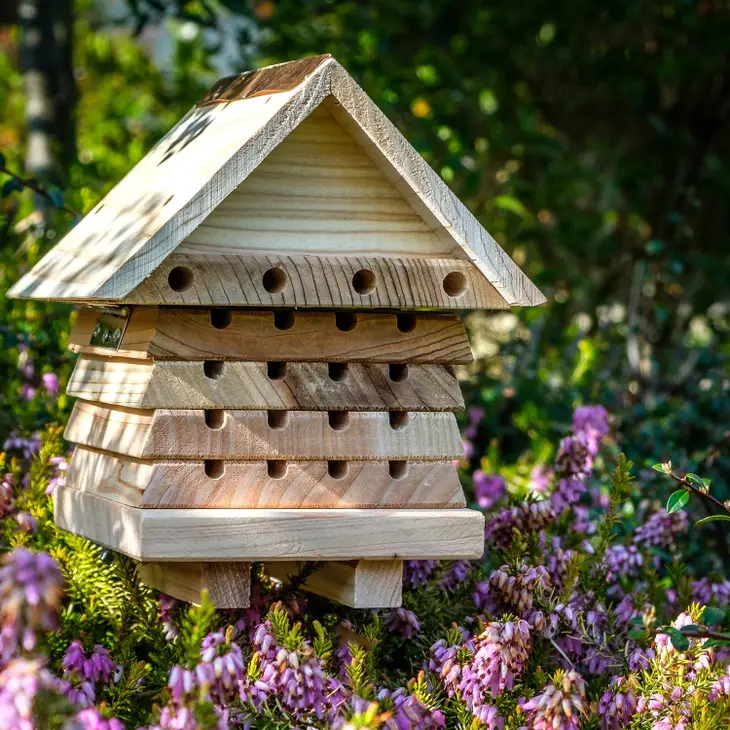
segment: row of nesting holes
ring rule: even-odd
[[[282,479],[286,476],[288,469],[287,462],[283,460],[267,460],[267,467],[268,476],[273,479]],[[225,471],[225,462],[221,460],[204,460],[204,472],[210,479],[217,479],[222,477]],[[340,460],[329,460],[327,463],[329,476],[334,479],[342,479],[346,477],[348,472],[348,462]],[[389,460],[388,465],[389,475],[392,479],[399,480],[406,476],[408,470],[407,461],[403,460]]]
[[[194,282],[194,274],[190,268],[183,266],[177,266],[170,271],[168,277],[168,284],[173,291],[181,293],[186,291],[192,287]],[[263,274],[261,282],[265,291],[271,294],[282,293],[288,284],[288,278],[284,270],[278,267],[273,267]],[[354,274],[351,282],[353,290],[361,296],[369,296],[374,292],[377,286],[377,278],[374,272],[363,268]],[[454,271],[446,275],[442,282],[443,291],[450,297],[457,298],[466,293],[467,281],[463,273]]]
[[[232,324],[232,310],[220,309],[211,309],[210,314],[211,325],[217,329],[226,329]],[[340,312],[335,314],[335,320],[336,328],[341,331],[353,331],[357,325],[358,319],[356,313]],[[295,313],[288,311],[273,312],[275,329],[288,330],[294,326],[296,319]],[[412,332],[417,326],[417,316],[413,314],[397,314],[397,328],[400,332],[407,333]]]
[[[348,411],[328,411],[328,424],[334,431],[342,431],[348,427],[350,420],[350,415]],[[225,410],[212,409],[205,411],[205,424],[212,430],[220,430],[225,424]],[[275,431],[288,427],[288,411],[267,411],[268,426]],[[401,431],[408,427],[409,416],[407,411],[390,411],[389,416],[389,423],[391,428],[396,431]]]
[[[204,375],[209,379],[217,380],[223,375],[225,363],[224,361],[204,361],[203,366]],[[345,380],[349,371],[348,363],[328,363],[328,376],[332,381],[341,382]],[[404,382],[408,376],[408,364],[388,364],[388,377],[393,382]],[[267,362],[267,375],[270,380],[281,380],[286,376],[287,362]]]

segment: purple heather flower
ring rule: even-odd
[[[64,730],[125,730],[123,725],[120,720],[113,718],[105,719],[96,708],[87,708],[78,713],[71,721],[64,726]]]
[[[606,579],[608,583],[613,584],[617,583],[621,577],[633,578],[637,577],[644,563],[643,557],[641,553],[635,545],[628,545],[616,544],[608,547],[605,554],[602,565],[606,575]]]
[[[584,406],[576,408],[573,414],[573,429],[574,433],[584,432],[591,433],[599,440],[608,434],[609,429],[608,416],[606,409],[602,406]]]
[[[556,459],[556,472],[563,479],[571,477],[582,479],[592,471],[593,465],[593,459],[597,449],[594,438],[585,432],[578,432],[562,439]]]
[[[597,706],[601,730],[622,730],[630,725],[631,719],[637,710],[637,700],[633,691],[624,677],[614,676],[611,680],[609,686],[600,699]]]
[[[399,633],[406,638],[411,638],[413,634],[420,632],[420,623],[414,613],[401,607],[390,610],[385,619],[385,624],[388,630],[393,633]]]
[[[57,487],[65,485],[66,477],[66,472],[68,471],[69,465],[67,458],[62,456],[50,457],[49,462],[53,469],[52,475],[45,494],[52,495]]]
[[[58,375],[52,372],[49,372],[42,375],[42,386],[51,397],[57,397],[59,390],[59,379]]]
[[[58,616],[57,610],[63,582],[63,578],[59,567],[55,560],[47,553],[34,553],[24,548],[18,547],[4,556],[0,570],[0,624],[4,628],[0,637],[0,656],[6,660],[17,651],[19,642],[27,652],[32,650],[36,642],[36,631],[41,630],[47,631],[56,628]]]
[[[477,584],[473,599],[478,609],[492,613],[501,611],[512,612],[522,617],[532,609],[534,600],[534,592],[539,589],[544,590],[553,586],[546,568],[542,566],[533,567],[525,565],[520,565],[512,567],[505,565],[491,573],[487,582]]]
[[[678,535],[687,531],[689,526],[687,514],[682,510],[667,514],[665,511],[658,511],[649,516],[644,523],[635,530],[634,541],[640,547],[659,547],[668,548],[674,543]]]
[[[14,431],[9,434],[3,446],[3,450],[8,451],[18,450],[22,452],[23,458],[30,459],[39,451],[41,443],[40,433],[36,432],[25,438]]]
[[[503,477],[493,474],[487,475],[481,470],[476,470],[473,474],[473,483],[477,502],[482,509],[489,509],[505,495],[506,491],[506,483]]]
[[[559,670],[555,675],[553,681],[547,685],[541,694],[529,700],[521,702],[521,709],[525,713],[527,730],[578,730],[586,710],[585,698],[586,688],[585,681],[576,671],[572,670],[566,672]]]
[[[501,548],[508,547],[512,542],[515,529],[522,534],[538,532],[553,522],[555,518],[555,512],[551,500],[531,501],[523,502],[516,506],[503,509],[487,521],[485,532],[486,542]]]
[[[631,651],[628,657],[628,668],[633,671],[640,670],[644,670],[649,668],[650,662],[656,658],[656,652],[650,648],[637,647]]]
[[[37,520],[29,512],[23,511],[17,514],[15,518],[19,528],[21,531],[33,534],[37,533]]]
[[[708,698],[713,702],[722,697],[730,697],[730,666],[726,670],[725,674],[721,675],[712,685],[708,694]]]
[[[704,577],[695,581],[692,588],[692,601],[706,606],[712,603],[716,603],[722,606],[730,604],[730,580],[720,580],[716,582],[712,582],[709,578]]]
[[[15,481],[13,475],[7,472],[0,481],[0,519],[6,517],[13,509],[15,501],[14,490]]]
[[[474,453],[474,447],[472,442],[465,438],[462,441],[463,450],[464,454],[464,458],[467,462],[473,457]],[[456,460],[457,465],[461,461]]]
[[[456,659],[461,647],[460,645],[447,646],[445,639],[441,639],[434,644],[430,649],[430,655],[427,666],[429,670],[435,673],[440,679],[442,685],[447,692],[449,697],[453,696],[458,689],[461,676],[461,666]]]
[[[532,469],[530,475],[530,480],[528,486],[529,491],[533,493],[542,495],[547,494],[553,474],[552,468],[545,464],[537,464]]]
[[[179,602],[174,598],[164,593],[159,595],[158,603],[161,620],[166,640],[170,641],[176,638],[181,634],[175,621],[175,612]]]
[[[488,694],[495,698],[505,691],[511,690],[515,681],[522,673],[528,661],[531,648],[531,638],[529,626],[523,619],[515,622],[492,622],[486,625],[484,632],[475,640],[473,660],[462,668],[458,687],[466,706],[476,715],[480,707],[484,704]]]
[[[33,659],[15,658],[10,661],[0,674],[0,727],[9,730],[33,730],[37,727],[33,717],[33,706],[36,695],[43,691],[55,691],[57,686],[57,680],[43,665],[41,659]]]
[[[485,413],[485,409],[480,406],[470,406],[467,410],[467,418],[470,425],[477,426],[480,424],[484,417]]]
[[[451,590],[461,585],[466,579],[471,569],[471,562],[467,560],[459,560],[452,563],[447,570],[442,576],[439,583],[440,588],[444,590]]]
[[[403,567],[403,583],[406,588],[416,589],[426,585],[441,563],[436,560],[409,560],[404,562]]]
[[[426,706],[414,695],[408,693],[404,688],[400,688],[391,693],[389,690],[382,690],[378,695],[379,700],[391,700],[393,704],[392,717],[386,720],[383,727],[388,730],[437,730],[446,726],[445,716],[438,710],[432,710]]]
[[[32,401],[36,394],[36,390],[33,386],[26,382],[22,384],[21,389],[21,395],[24,400],[28,401]]]
[[[559,479],[551,499],[556,511],[561,513],[577,503],[586,491],[586,487],[582,479],[572,476]]]

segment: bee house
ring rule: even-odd
[[[467,508],[455,463],[463,451],[454,413],[465,405],[452,367],[473,360],[459,311],[537,305],[545,299],[333,57],[319,56],[222,79],[75,228],[11,289],[11,296],[75,302],[81,307],[69,342],[79,357],[67,391],[77,399],[65,436],[76,445],[66,482],[54,495],[57,525],[138,560],[141,580],[178,598],[195,602],[205,588],[219,607],[247,607],[251,562],[263,562],[271,575],[284,578],[302,561],[322,562],[304,586],[311,591],[355,607],[400,606],[403,559],[475,559],[483,553],[483,515]]]

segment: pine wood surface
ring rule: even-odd
[[[181,360],[206,360],[210,359],[351,362],[395,362],[467,364],[473,361],[464,324],[454,316],[404,314],[311,312],[286,312],[188,308],[164,309],[135,307],[131,315],[116,356]],[[114,350],[90,345],[97,314],[94,310],[82,309],[68,341],[72,351],[88,354],[114,354]]]
[[[10,291],[11,296],[82,301],[123,300],[211,215],[313,111],[323,104],[439,238],[450,248],[459,247],[508,305],[536,305],[545,300],[542,295],[337,62],[325,56],[319,62],[296,66],[286,89],[267,89],[256,95],[226,103],[208,103],[194,107],[96,207]],[[258,73],[281,75],[281,66]]]
[[[217,248],[215,254],[188,246],[185,253],[173,253],[139,285],[118,301],[135,305],[284,307],[289,308],[342,308],[351,309],[446,310],[503,309],[509,307],[490,283],[469,262],[439,258],[290,254],[252,254],[226,248]],[[450,294],[447,277],[457,277],[459,283]],[[367,280],[360,283],[356,277],[361,272],[367,272]]]
[[[217,609],[247,608],[250,604],[250,577],[251,567],[250,563],[217,562],[191,562],[189,563],[139,563],[136,568],[140,581],[161,592],[187,602],[200,605],[203,590],[207,591],[209,597]]]
[[[408,365],[407,369],[381,364],[354,363],[335,367],[326,363],[289,362],[281,366],[258,362],[211,362],[142,361],[117,357],[80,356],[66,389],[69,395],[87,400],[133,408],[293,410],[353,410],[452,411],[464,408],[458,380],[447,366],[431,364]]]
[[[58,526],[138,560],[148,562],[165,561],[186,562],[231,561],[235,562],[316,560],[403,559],[475,559],[482,555],[484,544],[484,517],[480,512],[464,509],[336,509],[332,510],[296,509],[249,510],[243,509],[184,509],[174,510],[138,509],[68,487],[58,487],[54,499],[55,522]]]
[[[106,405],[78,400],[75,405],[65,430],[65,438],[74,443],[141,459],[183,459],[202,458],[255,459],[408,459],[420,461],[459,459],[463,457],[463,446],[455,417],[452,413],[365,412],[202,410],[145,410]]]
[[[378,608],[399,607],[402,602],[403,560],[362,560],[345,562],[330,562],[319,565],[301,586],[307,591],[355,608]],[[265,565],[265,572],[286,584],[291,577],[298,575],[304,562],[272,562]]]
[[[151,508],[240,508],[262,509],[283,508],[465,508],[463,491],[453,462],[354,461],[329,463],[325,461],[207,461],[152,461],[133,459],[79,446],[74,452],[66,478],[66,486],[136,507]]]

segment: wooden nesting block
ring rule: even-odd
[[[421,413],[395,412],[190,410],[143,410],[79,401],[75,405],[65,431],[65,438],[74,443],[142,459],[178,459],[205,458],[236,459],[409,459],[420,461],[460,459],[463,455],[463,447],[455,416],[449,412]]]
[[[318,567],[304,582],[303,587],[307,591],[355,608],[384,608],[400,606],[402,601],[403,561],[397,560],[363,560],[344,562],[330,562]],[[298,576],[304,564],[304,562],[268,562],[265,567],[267,573],[283,582],[288,582],[291,576]]]
[[[307,362],[210,362],[144,361],[114,357],[82,356],[78,360],[67,389],[69,395],[87,400],[135,408],[291,410],[455,411],[463,408],[463,398],[456,377],[448,366],[433,364],[421,365]]]
[[[255,361],[269,360],[286,361],[446,363],[465,364],[474,361],[463,322],[453,315],[264,311],[218,309],[134,307],[126,323],[116,354],[121,356],[158,359],[197,360],[225,359]],[[91,345],[99,315],[97,310],[85,309],[80,312],[70,338],[70,349],[87,354],[114,354],[108,348]]]
[[[54,517],[58,526],[138,560],[146,562],[229,561],[233,562],[318,560],[403,559],[476,559],[482,555],[484,546],[484,517],[480,512],[464,509],[184,509],[167,510],[136,508],[69,487],[58,487],[54,495]]]
[[[234,250],[213,254],[207,249],[198,251],[193,244],[187,244],[185,253],[171,253],[138,287],[116,301],[123,304],[193,306],[232,306],[306,308],[395,309],[399,310],[430,309],[450,310],[503,309],[509,306],[495,288],[469,261],[441,258],[321,255],[251,254]]]
[[[144,461],[79,447],[74,452],[67,476],[68,486],[137,507],[154,508],[368,508],[397,507],[428,508],[435,507],[456,508],[466,506],[455,465],[451,462],[357,461]]]
[[[210,599],[218,609],[247,608],[250,604],[250,563],[237,563],[233,562],[179,563],[139,563],[136,569],[140,580],[147,585],[159,591],[189,603],[200,605],[202,591],[207,590]]]

